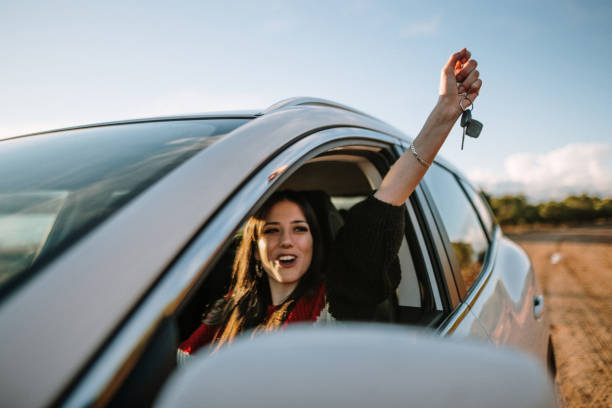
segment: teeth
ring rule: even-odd
[[[287,256],[283,256],[279,257],[279,260],[282,261],[291,261],[295,259],[297,257],[288,255]]]

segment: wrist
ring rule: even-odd
[[[461,115],[462,111],[459,105],[456,97],[452,97],[440,95],[432,113],[441,124],[448,125],[452,127],[459,117]]]

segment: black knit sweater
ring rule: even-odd
[[[378,304],[389,297],[396,289],[400,280],[399,260],[397,256],[405,229],[405,212],[402,206],[396,206],[380,201],[371,194],[367,199],[357,204],[349,210],[344,226],[339,230],[328,257],[326,272],[327,290],[327,297],[330,312],[336,319],[368,321],[373,319]]]

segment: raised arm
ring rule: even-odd
[[[416,154],[421,160],[417,159],[412,150],[408,149],[392,167],[384,178],[379,189],[375,194],[375,197],[390,204],[399,205],[406,201],[426,173],[428,164],[432,162],[448,135],[454,124],[462,112],[459,103],[462,93],[467,92],[469,100],[475,101],[483,82],[479,79],[479,73],[476,69],[477,64],[475,60],[471,59],[471,53],[465,48],[460,51],[452,54],[443,69],[441,74],[439,99],[413,143]],[[462,103],[464,108],[470,105],[467,100]]]

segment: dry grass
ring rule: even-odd
[[[608,407],[612,406],[612,253],[612,224],[588,226],[545,227],[514,229],[508,234],[529,253],[544,293],[547,311],[551,317],[553,341],[557,363],[557,379],[562,401],[568,407]]]

